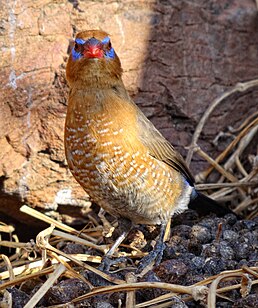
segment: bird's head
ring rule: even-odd
[[[71,53],[67,64],[66,73],[67,79],[70,85],[74,84],[76,82],[90,83],[92,81],[105,82],[105,79],[110,78],[120,78],[122,73],[121,63],[113,48],[109,37],[106,32],[99,30],[89,30],[81,32],[76,35]]]

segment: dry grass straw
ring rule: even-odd
[[[198,300],[204,303],[210,308],[216,307],[216,297],[220,296],[229,300],[230,291],[239,289],[242,298],[249,294],[253,286],[258,284],[258,267],[249,268],[245,266],[241,269],[223,272],[218,275],[210,277],[191,286],[185,286],[167,283],[155,282],[137,282],[137,276],[132,272],[127,273],[126,281],[118,279],[99,270],[91,264],[97,264],[101,262],[101,256],[108,251],[110,245],[99,245],[103,233],[108,234],[113,227],[102,217],[102,227],[93,217],[91,220],[95,226],[89,230],[78,231],[64,224],[58,222],[39,212],[25,205],[21,207],[21,211],[51,225],[37,235],[36,242],[20,243],[13,227],[0,223],[0,233],[10,233],[10,241],[0,240],[0,246],[15,248],[15,253],[9,257],[3,254],[1,256],[0,266],[6,266],[7,270],[0,274],[1,281],[0,290],[4,296],[1,305],[11,308],[12,302],[12,296],[5,288],[13,286],[19,287],[22,283],[41,276],[48,277],[45,282],[24,307],[33,308],[61,276],[74,277],[84,281],[88,286],[90,291],[66,304],[58,305],[52,307],[63,307],[76,304],[93,296],[116,292],[126,292],[126,308],[133,307],[139,308],[144,307],[170,307],[174,297],[179,297],[185,301]],[[199,184],[198,188],[204,190],[213,190],[213,198],[231,200],[237,197],[242,201],[235,208],[235,212],[242,213],[248,209],[253,209],[249,213],[249,218],[258,213],[257,182],[258,161],[257,156],[252,158],[254,167],[248,173],[243,166],[243,152],[252,141],[258,130],[258,113],[249,117],[237,128],[231,131],[237,134],[235,138],[229,145],[217,158],[213,159],[198,146],[197,142],[205,123],[215,108],[226,100],[233,93],[246,91],[252,87],[258,86],[258,79],[244,83],[237,84],[233,89],[228,91],[212,103],[205,113],[196,129],[189,151],[187,159],[189,165],[195,152],[208,161],[211,167],[197,175],[197,180],[205,180],[212,171],[220,174],[220,179],[218,183],[208,184]],[[84,245],[95,251],[97,255],[79,254],[67,254],[57,248],[59,243],[68,241]],[[157,288],[168,291],[169,293],[136,305],[135,293],[137,289]],[[110,282],[110,286],[95,287],[78,272],[78,268],[92,272]],[[142,257],[144,253],[127,245],[121,245],[131,252],[118,251],[117,256]],[[222,281],[231,281],[231,285],[224,287],[218,287]],[[233,175],[232,170],[236,170]],[[118,306],[122,306],[121,301]]]
[[[187,157],[187,163],[190,165],[194,152],[207,161],[210,165],[207,169],[199,173],[196,177],[197,183],[205,182],[210,174],[214,171],[221,176],[217,184],[198,184],[197,188],[201,190],[207,190],[211,191],[210,196],[214,199],[224,201],[231,201],[232,207],[236,214],[249,214],[248,218],[254,217],[258,211],[258,153],[247,158],[244,154],[245,149],[250,145],[255,137],[258,133],[258,112],[253,113],[252,115],[246,118],[238,128],[229,127],[231,137],[234,137],[233,141],[214,159],[202,150],[198,144],[198,140],[205,124],[217,106],[223,103],[227,105],[227,98],[233,94],[240,92],[244,92],[254,87],[258,87],[258,79],[242,83],[239,83],[234,87],[226,92],[218,98],[214,100],[204,114],[196,128],[189,150]],[[244,163],[248,159],[253,168],[248,171],[244,168]],[[220,135],[226,134],[221,131],[215,139],[218,140]]]

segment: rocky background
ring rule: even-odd
[[[199,120],[213,100],[239,82],[258,78],[258,10],[255,0],[198,0],[192,1],[172,0],[162,1],[146,0],[94,1],[58,0],[54,1],[38,0],[0,0],[0,8],[0,150],[0,203],[1,221],[11,218],[28,223],[28,217],[19,213],[19,207],[23,204],[42,209],[50,215],[73,224],[82,222],[82,214],[86,212],[90,204],[87,196],[75,181],[68,170],[64,155],[63,142],[63,131],[67,102],[67,87],[64,76],[65,67],[68,55],[69,41],[77,31],[93,28],[100,28],[110,33],[114,47],[121,60],[124,71],[124,81],[131,94],[144,112],[184,156],[187,152],[186,148],[191,142],[192,135]],[[258,91],[257,87],[240,94],[233,95],[214,111],[201,136],[200,146],[214,158],[229,141],[224,137],[216,147],[212,142],[219,132],[226,131],[228,126],[237,127],[250,115],[257,111]],[[195,174],[207,165],[200,157],[195,156],[190,166]],[[72,211],[73,221],[69,218]]]

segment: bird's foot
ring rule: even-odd
[[[141,277],[142,276],[146,273],[153,268],[154,265],[159,265],[162,259],[164,248],[165,250],[165,243],[163,242],[158,241],[153,250],[146,256],[142,259],[140,263],[136,272],[138,275],[139,273]]]
[[[111,257],[105,256],[104,256],[101,263],[98,268],[100,270],[104,272],[110,272],[110,268],[120,263],[127,263],[129,260],[132,265],[133,263],[133,262],[130,258],[126,257],[118,257],[114,259],[109,258]]]

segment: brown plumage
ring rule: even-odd
[[[91,30],[77,34],[74,47],[68,61],[66,73],[70,89],[69,100],[65,128],[65,150],[69,167],[76,179],[91,197],[95,201],[108,212],[117,217],[127,218],[136,224],[160,224],[164,226],[173,215],[186,209],[191,199],[199,196],[194,187],[194,180],[182,157],[143,114],[130,98],[121,79],[122,71],[120,61],[113,48],[107,33],[97,30]]]

